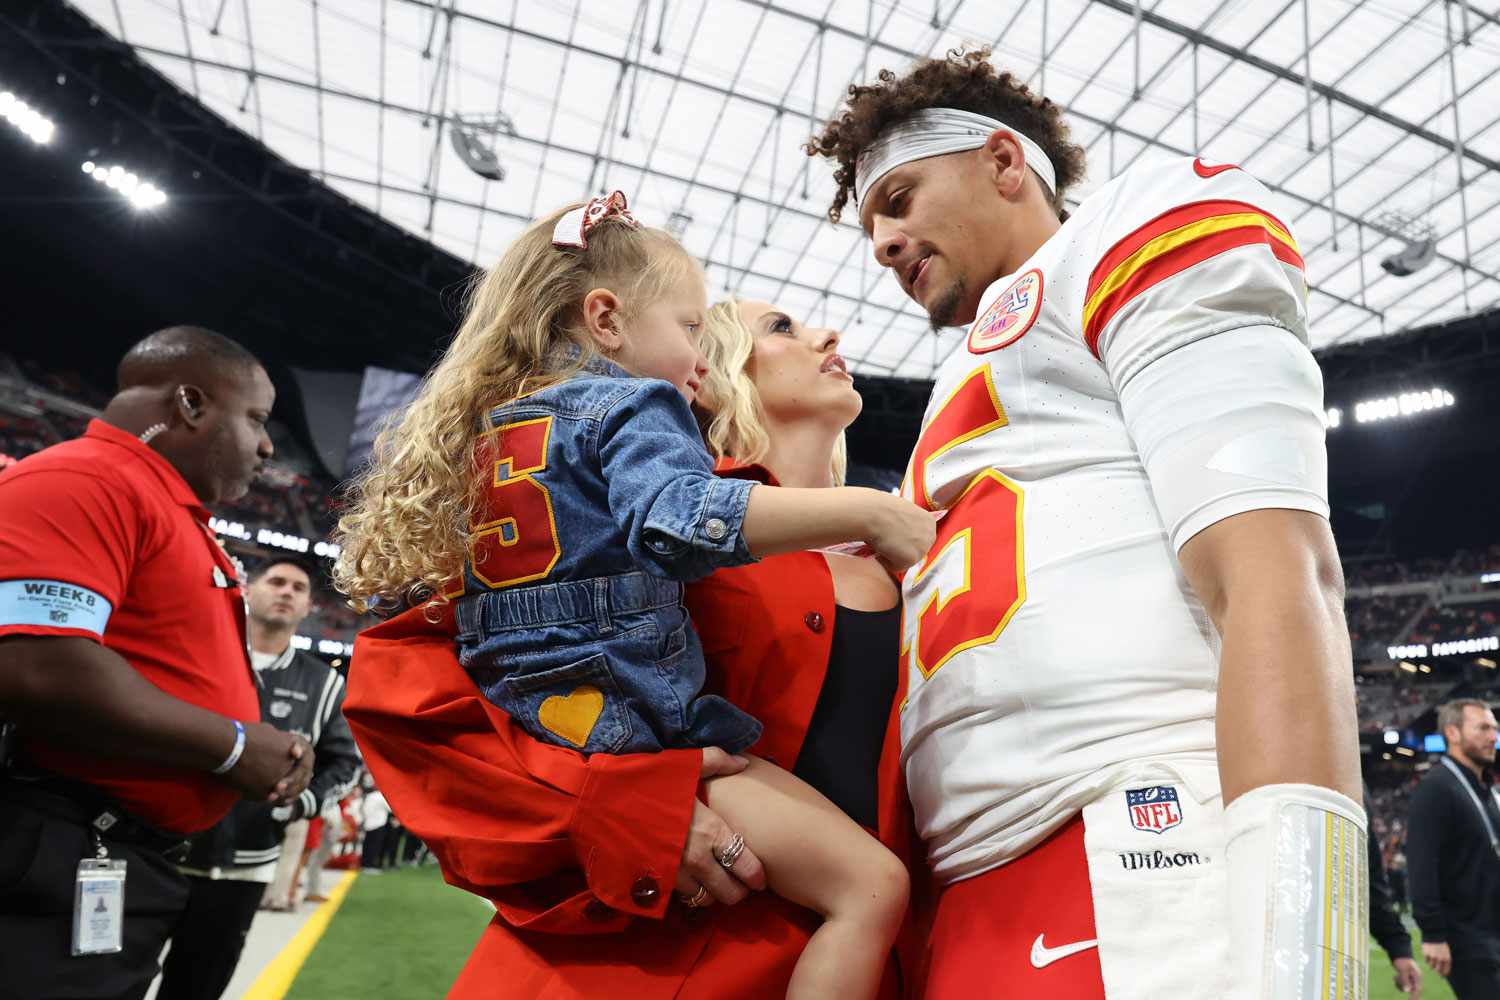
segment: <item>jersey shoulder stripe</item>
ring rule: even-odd
[[[1117,241],[1094,268],[1085,293],[1083,332],[1088,349],[1098,357],[1098,340],[1111,319],[1133,299],[1160,282],[1228,250],[1247,245],[1265,244],[1276,258],[1300,270],[1305,269],[1298,245],[1287,227],[1274,216],[1249,202],[1216,199],[1194,202],[1169,209]]]

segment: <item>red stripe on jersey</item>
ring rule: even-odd
[[[1247,225],[1213,233],[1170,250],[1142,264],[1094,313],[1084,331],[1087,347],[1098,358],[1098,339],[1113,317],[1134,298],[1159,283],[1221,253],[1238,247],[1259,244],[1267,246],[1278,259],[1301,269],[1304,265],[1299,255],[1259,225]]]
[[[1101,259],[1092,272],[1084,297],[1085,302],[1091,301],[1095,293],[1115,269],[1153,239],[1182,226],[1215,216],[1245,212],[1253,212],[1264,216],[1289,235],[1291,230],[1273,215],[1250,203],[1234,200],[1206,200],[1177,206],[1162,213],[1118,241]]]

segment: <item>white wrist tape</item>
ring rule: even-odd
[[[1368,898],[1367,821],[1361,805],[1327,788],[1297,783],[1258,787],[1236,799],[1225,810],[1232,941],[1234,949],[1236,996],[1261,1000],[1362,1000],[1366,995],[1368,948]]]

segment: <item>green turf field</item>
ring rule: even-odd
[[[486,902],[445,884],[436,866],[390,870],[377,876],[360,875],[287,994],[287,1000],[433,1000],[444,996],[494,911]]]
[[[367,1000],[374,995],[384,1000],[431,1000],[444,996],[493,911],[485,902],[444,884],[435,866],[390,871],[378,876],[360,876],[287,994],[287,1000]],[[1369,1000],[1405,1000],[1393,985],[1391,968],[1384,952],[1372,943]],[[1452,990],[1417,958],[1423,970],[1423,1000],[1453,1000]]]

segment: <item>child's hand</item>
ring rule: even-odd
[[[926,556],[935,539],[937,520],[933,514],[897,496],[872,490],[869,495],[870,510],[869,527],[866,539],[883,565],[893,573],[900,573]]]

